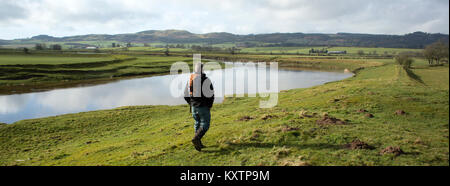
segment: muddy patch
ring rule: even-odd
[[[350,143],[344,145],[344,148],[353,150],[362,149],[370,149],[368,150],[374,149],[374,147],[364,142],[359,140],[360,139],[356,139],[354,140]]]
[[[299,130],[299,128],[297,127],[283,126],[281,129],[282,132],[286,132]]]
[[[380,151],[381,156],[382,155],[387,154],[392,154],[396,156],[398,156],[405,153],[404,152],[401,148],[400,150],[400,147],[389,146],[384,149]]]
[[[335,98],[333,99],[332,99],[329,101],[335,103],[340,101],[342,99]]]
[[[94,143],[97,143],[101,141],[95,140],[92,141],[86,141],[85,143],[86,145]]]
[[[239,118],[238,121],[249,121],[255,118],[252,117],[250,116],[243,116]]]
[[[345,121],[338,119],[328,115],[329,114],[324,114],[324,116],[320,119],[316,121],[316,124],[321,125],[345,125],[346,123]]]
[[[405,111],[401,110],[396,110],[395,113],[397,115],[404,115],[407,113]]]
[[[360,113],[364,113],[369,112],[367,110],[363,109],[359,109],[355,112]]]
[[[256,130],[253,130],[251,135],[249,139],[253,141],[258,139],[260,136],[262,132],[262,131],[258,129],[254,129]]]
[[[268,114],[264,115],[260,118],[263,120],[268,120],[272,118],[276,117],[276,116]]]

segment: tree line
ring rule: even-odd
[[[415,61],[411,58],[414,57],[423,57],[428,60],[428,64],[431,66],[438,65],[440,65],[442,61],[448,63],[449,57],[449,46],[443,42],[442,41],[438,41],[436,42],[426,46],[423,51],[422,56],[416,56],[412,55],[412,53],[405,52],[401,53],[395,57],[395,62],[401,66],[406,70],[410,70],[412,63]]]
[[[425,48],[423,52],[423,56],[428,60],[429,65],[438,65],[442,62],[444,61],[448,62],[449,56],[449,49],[448,45],[447,45],[441,41],[439,41],[425,47]]]
[[[62,46],[60,44],[56,44],[50,45],[48,48],[47,45],[44,43],[39,43],[35,44],[35,50],[43,50],[47,49],[56,50],[62,50]]]

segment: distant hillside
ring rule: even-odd
[[[1,40],[0,38],[0,45],[7,44],[8,42],[4,40]]]
[[[198,43],[211,44],[234,43],[244,47],[267,46],[347,46],[370,47],[408,48],[421,48],[436,41],[441,40],[448,43],[449,39],[449,35],[445,34],[433,34],[421,32],[416,32],[404,35],[382,35],[345,33],[329,34],[284,33],[257,34],[239,35],[224,32],[201,34],[196,34],[183,30],[149,30],[136,33],[111,35],[103,34],[96,34],[62,37],[54,37],[46,35],[40,35],[27,39],[5,40],[0,40],[0,44],[26,44],[44,42],[69,42],[73,43],[85,41],[110,41],[138,43]]]

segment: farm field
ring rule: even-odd
[[[88,57],[79,55],[77,56],[60,56],[50,55],[46,56],[38,55],[0,55],[0,66],[3,65],[20,65],[43,64],[52,64],[56,65],[61,64],[82,63],[86,63],[102,61],[110,61],[114,59],[114,57],[108,56],[104,56],[102,57],[98,55],[94,55],[93,57]]]
[[[112,55],[102,55],[99,58],[96,53],[92,57],[76,55],[75,56],[66,54],[54,56],[52,54],[28,55],[22,54],[16,55],[0,55],[0,87],[1,85],[0,93],[4,94],[24,92],[29,92],[35,89],[48,90],[47,89],[68,87],[86,84],[93,84],[110,82],[120,79],[132,77],[148,76],[166,74],[169,72],[171,64],[178,61],[184,61],[191,62],[191,58],[172,56],[174,57],[142,56]]]
[[[372,53],[374,52],[379,55],[394,55],[403,52],[420,52],[423,50],[421,49],[413,49],[391,48],[376,48],[356,47],[256,47],[252,48],[245,48],[241,50],[241,52],[246,53],[264,53],[268,54],[272,53],[283,54],[281,53],[288,54],[309,54],[309,50],[312,49],[319,50],[324,48],[330,51],[347,51],[347,54],[356,55],[358,54],[358,51],[362,51],[366,54]]]

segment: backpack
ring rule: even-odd
[[[193,94],[193,82],[196,77],[200,75],[195,73],[190,75],[189,84],[189,94],[192,98]]]

